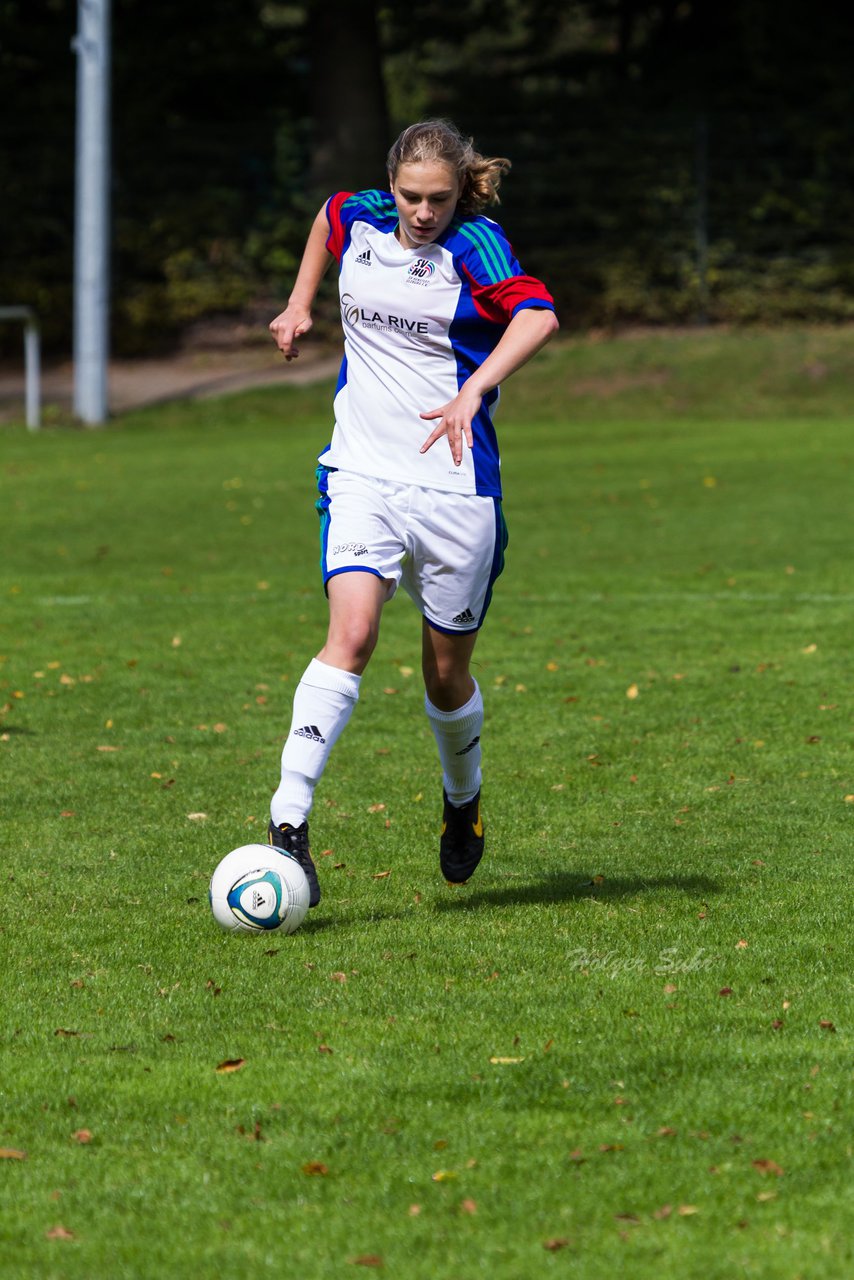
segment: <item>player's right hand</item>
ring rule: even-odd
[[[304,308],[291,304],[270,323],[269,328],[279,349],[288,361],[299,356],[299,349],[295,344],[295,340],[308,332],[311,328],[313,323],[310,313]]]

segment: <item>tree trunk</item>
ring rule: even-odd
[[[386,185],[385,156],[391,143],[375,4],[370,0],[315,0],[309,14],[313,134],[311,190],[320,199],[336,190],[354,190]]]

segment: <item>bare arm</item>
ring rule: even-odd
[[[298,274],[286,308],[268,325],[278,347],[288,361],[300,355],[295,340],[309,331],[312,326],[311,310],[320,282],[332,259],[326,245],[330,229],[324,205],[318,213],[309,233]]]
[[[471,423],[480,408],[483,396],[524,365],[552,336],[559,326],[555,313],[543,308],[527,308],[516,313],[499,342],[484,362],[465,382],[455,398],[443,406],[419,415],[424,420],[440,419],[439,423],[424,443],[420,451],[424,453],[442,436],[446,434],[455,465],[461,464],[463,437],[471,450],[473,443]]]

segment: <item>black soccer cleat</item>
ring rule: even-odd
[[[480,810],[480,790],[471,801],[460,808],[452,805],[443,789],[443,821],[440,842],[440,866],[446,881],[451,885],[463,884],[471,877],[483,856],[484,848],[484,830]]]
[[[309,907],[315,907],[320,902],[321,892],[315,865],[310,853],[307,822],[305,820],[298,828],[286,823],[277,826],[270,820],[268,838],[271,845],[297,861],[305,873],[310,888]]]

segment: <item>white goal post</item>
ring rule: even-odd
[[[8,321],[17,320],[23,322],[24,329],[26,426],[31,430],[38,430],[40,425],[41,376],[40,369],[40,330],[37,317],[32,308],[25,306],[0,306],[0,321]]]

